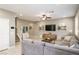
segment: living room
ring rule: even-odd
[[[70,4],[72,5],[67,4],[61,5],[63,4],[43,4],[45,5],[41,4],[30,4],[20,5],[15,4],[11,5],[0,5],[1,11],[3,11],[2,13],[5,15],[5,14],[8,15],[8,12],[10,16],[7,16],[8,17],[6,18],[13,19],[10,23],[10,35],[9,33],[10,37],[9,41],[10,43],[10,47],[16,46],[17,41],[18,42],[23,45],[19,47],[22,47],[22,53],[20,54],[27,55],[44,55],[44,54],[51,55],[58,54],[56,55],[64,54],[62,55],[67,54],[79,54],[79,49],[78,49],[79,47],[77,43],[77,45],[74,49],[73,47],[74,47],[77,42],[78,44],[78,37],[79,33],[78,35],[79,29],[78,31],[79,23],[78,25],[79,19],[78,21],[79,13],[78,7],[79,5],[77,4]],[[52,44],[53,48],[51,49],[56,48],[60,50],[56,50],[56,49],[53,51],[47,47],[45,46],[48,45],[49,45],[50,48]],[[39,46],[39,44],[42,45],[46,45],[44,46]],[[10,18],[9,18],[11,15],[12,13],[12,17]],[[35,45],[32,43],[36,42]],[[30,47],[31,48],[26,48],[26,47]],[[34,47],[34,50],[31,49]],[[41,51],[39,54],[40,49]],[[41,41],[42,43],[39,42]],[[2,16],[4,15],[0,15]],[[6,16],[4,16],[5,18]],[[28,41],[29,43],[27,43]],[[30,43],[30,45],[28,44]],[[38,48],[37,46],[38,44]],[[47,49],[49,50],[46,50]],[[38,51],[35,51],[36,50]],[[52,51],[49,51],[50,50]],[[66,51],[63,51],[64,50]],[[57,51],[59,52],[56,52]]]
[[[32,21],[21,20],[23,19],[19,20],[17,17],[17,31],[19,32],[16,32],[20,35],[24,35],[19,37],[22,37],[23,40],[26,41],[26,39],[32,40],[33,41],[30,41],[34,43],[35,39],[37,41],[42,41],[50,43],[57,44],[63,46],[70,47],[74,47],[74,44],[76,40],[75,41],[75,37],[74,39],[75,35],[77,40],[78,38],[77,39],[78,31],[77,33],[78,29],[78,18],[77,20],[78,14],[78,8],[76,11],[76,14],[72,16],[71,15],[69,16],[65,15],[67,13],[64,9],[64,13],[63,11],[64,15],[61,17],[57,18],[54,17],[56,17],[54,13],[56,12],[54,11],[52,11],[52,10],[48,12],[44,13],[40,13],[40,14],[35,16],[38,21],[37,20],[35,21],[36,20]],[[24,50],[23,54],[26,55],[30,54],[33,55],[32,53],[37,52],[29,49],[31,49],[31,48],[27,49],[25,45],[26,42],[23,42],[24,49],[21,50]],[[52,40],[50,38],[54,36],[55,35],[56,35],[56,39],[53,38]],[[55,53],[60,54],[66,54],[64,53],[63,52],[59,53],[55,52],[54,55]],[[38,52],[36,53],[35,54],[35,55],[39,55],[39,52]],[[37,7],[39,8],[39,5],[35,6],[34,7],[34,8]],[[68,7],[70,11],[72,10],[74,9],[72,9],[69,7]],[[48,53],[47,55],[54,54],[52,53]],[[31,52],[27,52],[26,50],[30,50],[30,51]],[[72,53],[68,53],[70,54],[74,54]],[[71,52],[74,50],[72,48],[72,51]],[[23,27],[25,28],[20,28]],[[55,39],[55,42],[52,41],[54,41]],[[40,48],[37,50],[38,51]],[[68,54],[67,52],[65,53]],[[74,37],[72,37],[73,35]],[[30,46],[32,47],[32,45]],[[44,54],[43,52],[42,54]],[[45,5],[44,6],[45,8]],[[33,9],[33,6],[32,7]],[[65,6],[64,7],[65,9]],[[67,6],[66,7],[67,9]],[[69,15],[69,12],[68,13]],[[43,37],[44,36],[46,37]]]

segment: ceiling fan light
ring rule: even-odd
[[[42,18],[42,20],[46,20],[46,18]]]
[[[45,15],[43,15],[42,20],[46,20],[47,18],[47,16]]]

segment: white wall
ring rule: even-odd
[[[35,23],[35,27],[34,36],[36,36],[36,38],[42,38],[40,36],[47,31],[44,30],[40,31],[39,28],[40,26],[48,24],[56,24],[56,30],[57,31],[51,31],[51,33],[54,33],[58,35],[58,36],[62,36],[66,34],[71,30],[74,32],[74,20],[75,22],[74,17],[69,17],[71,18],[64,18],[58,19],[47,21],[41,21],[36,24]],[[67,27],[67,28],[66,32],[65,30],[58,30],[57,27],[58,29],[58,25],[62,24],[60,23],[64,23]]]
[[[78,37],[79,35],[79,10],[78,10],[75,17],[75,33]]]
[[[13,17],[9,19],[11,20],[9,21],[10,23],[9,24],[10,30],[9,28],[10,32],[9,34],[10,38],[9,36],[10,42],[10,46],[15,46],[15,18]],[[14,27],[14,29],[11,29],[11,27]]]
[[[15,27],[15,14],[11,12],[1,9],[0,10],[0,17],[1,17],[9,19],[9,45],[11,46],[15,46],[15,29],[11,29],[11,26]],[[3,25],[4,25],[4,24],[3,23]]]
[[[16,24],[17,28],[16,26],[17,30],[17,34],[21,40],[22,34],[22,27],[25,26],[29,26],[27,27],[32,26],[33,27],[33,22],[20,19],[17,19],[17,26]],[[28,31],[28,32],[30,36],[31,38],[34,32],[33,29],[32,27],[32,29]]]
[[[64,18],[52,20],[48,21],[44,21],[32,22],[18,19],[17,22],[17,34],[19,34],[20,38],[22,36],[21,33],[22,28],[20,27],[25,26],[30,26],[31,23],[32,25],[32,30],[29,30],[30,38],[35,39],[41,39],[41,35],[46,32],[45,30],[41,30],[40,32],[39,28],[40,26],[48,24],[56,24],[56,31],[54,32],[55,31],[51,31],[51,33],[54,33],[58,35],[58,36],[62,36],[67,34],[67,32],[68,34],[70,30],[72,30],[74,34],[75,28],[75,23],[74,25],[75,21],[74,17],[67,17],[69,18]],[[63,23],[67,26],[67,30],[66,31],[64,30],[58,30],[58,25],[62,24]],[[45,29],[45,28],[44,27],[44,29]]]

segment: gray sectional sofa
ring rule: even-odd
[[[29,39],[25,40],[22,40],[22,55],[78,55],[79,53],[79,49],[67,47],[58,45],[45,42],[34,40]]]

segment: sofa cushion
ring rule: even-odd
[[[72,36],[65,36],[64,40],[69,41],[72,39]]]
[[[25,54],[29,55],[31,53],[29,53],[32,46],[32,40],[30,39],[26,40],[22,40],[22,54],[24,55]]]
[[[66,50],[70,50],[66,48],[68,47],[60,46],[55,44],[45,43],[44,51],[44,55],[72,55],[74,53],[66,51]]]
[[[44,47],[43,44],[44,46],[44,42],[38,41],[34,40],[36,41],[32,41],[26,40],[23,42],[22,48],[23,46],[23,54],[26,55],[43,55],[43,51]]]

